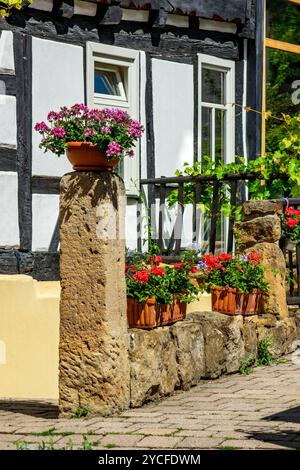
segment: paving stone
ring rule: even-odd
[[[115,444],[119,447],[132,447],[138,444],[138,442],[142,440],[144,436],[140,435],[125,435],[109,434],[101,439],[101,445],[105,447],[106,446],[111,444]]]
[[[182,448],[195,449],[214,449],[218,447],[222,442],[222,439],[215,438],[197,437],[188,437],[184,439],[177,446],[177,448]]]
[[[137,444],[137,448],[142,448],[147,447],[145,448],[164,449],[171,449],[176,448],[182,439],[183,438],[176,437],[148,436],[140,440]]]

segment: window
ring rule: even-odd
[[[234,160],[235,150],[235,129],[234,114],[235,92],[235,66],[234,62],[200,54],[199,57],[199,156],[210,156],[214,161],[227,163]]]
[[[87,102],[88,106],[101,108],[110,107],[117,107],[125,110],[135,119],[140,119],[139,104],[139,52],[118,47],[94,43],[87,43]],[[119,172],[124,179],[127,196],[138,196],[139,179],[140,144],[137,144],[134,158],[127,158],[119,166]]]
[[[198,117],[199,125],[199,137],[198,150],[199,158],[207,156],[217,163],[219,162],[228,163],[234,161],[235,155],[235,64],[233,61],[225,60],[201,54],[199,54],[199,69],[198,73],[199,89],[199,113]],[[203,250],[209,250],[209,243],[211,223],[211,219],[209,211],[201,214],[200,223],[200,243]],[[228,227],[228,221],[225,217],[221,216],[217,223],[217,239],[216,246],[217,252],[226,250]]]

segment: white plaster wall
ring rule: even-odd
[[[15,148],[17,143],[16,130],[16,99],[14,96],[4,95],[0,95],[0,146],[7,146]]]
[[[15,72],[14,56],[13,47],[13,35],[12,31],[2,31],[0,38],[0,72],[6,74],[14,74]]]
[[[136,249],[137,247],[137,204],[135,200],[128,200],[127,203],[126,207],[125,224],[125,233],[126,241],[125,239],[126,247],[127,247],[131,249]]]
[[[53,234],[59,213],[59,196],[55,195],[33,194],[32,199],[32,229],[33,233],[32,240],[32,247],[33,251],[47,251],[49,247]]]
[[[84,81],[83,48],[80,46],[76,46],[37,38],[33,38],[32,49],[32,101],[33,125],[38,122],[46,119],[47,115],[50,110],[57,110],[63,105],[69,106],[75,103],[79,103],[84,101]],[[59,158],[48,151],[45,155],[43,150],[38,148],[40,141],[40,136],[37,132],[33,131],[33,143],[32,170],[33,174],[38,175],[60,176],[73,169],[64,155]]]
[[[0,247],[19,247],[19,236],[18,213],[18,177],[16,172],[0,172]]]
[[[165,176],[174,176],[175,170],[182,167],[183,162],[193,163],[193,131],[194,109],[193,72],[193,66],[188,64],[183,64],[156,59],[152,59],[152,65],[153,87],[153,100],[155,155],[155,167],[156,177]]]

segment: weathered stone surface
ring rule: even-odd
[[[243,222],[237,222],[235,225],[235,232],[239,247],[244,248],[249,247],[257,243],[262,242],[274,243],[278,241],[281,237],[281,227],[280,218],[276,215],[265,215],[267,216],[255,218],[251,220]]]
[[[286,299],[286,286],[285,282],[286,276],[286,263],[282,251],[276,244],[270,243],[258,243],[248,250],[248,253],[253,251],[260,253],[262,260],[262,264],[266,269],[265,277],[269,284],[269,292],[264,296],[263,307],[264,314],[275,315],[277,318],[288,317],[288,309]]]
[[[244,220],[248,221],[249,220],[268,215],[280,214],[283,208],[282,202],[275,200],[250,200],[245,202],[243,206],[243,212]]]
[[[186,321],[184,322],[179,322],[172,326],[170,330],[174,343],[175,343],[178,381],[175,388],[186,390],[190,388],[190,386],[197,384],[204,375],[205,373],[204,348],[204,338],[201,323]]]
[[[149,331],[134,329],[130,330],[130,366],[131,370],[130,395],[130,403],[131,407],[137,407],[148,401],[153,400],[172,394],[175,389],[178,382],[175,344],[173,343],[170,331],[170,326]]]
[[[294,320],[290,318],[286,318],[276,322],[276,325],[270,328],[266,328],[263,323],[258,323],[257,326],[258,338],[258,342],[268,337],[272,337],[272,344],[270,348],[270,351],[274,357],[279,357],[282,355],[287,354],[293,352],[296,348],[297,333],[296,324]]]
[[[124,271],[124,210],[125,194],[123,182],[118,176],[107,172],[77,172],[63,176],[61,186],[61,284],[62,288],[61,299],[60,341],[59,350],[60,357],[59,374],[60,409],[63,414],[73,413],[78,407],[104,415],[113,413],[129,407],[129,388],[130,370],[129,366],[125,284]]]
[[[225,373],[231,373],[237,371],[245,354],[244,345],[242,334],[243,320],[242,316],[228,316],[220,313],[204,312],[199,313],[192,313],[189,316],[193,321],[202,324],[204,343],[205,373],[203,377],[208,378],[215,378]]]
[[[245,355],[252,354],[256,357],[257,355],[258,340],[257,338],[256,323],[252,320],[254,319],[247,319],[247,317],[244,321],[243,330],[243,337],[244,343]]]

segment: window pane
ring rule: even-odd
[[[103,94],[108,95],[121,96],[116,72],[111,71],[97,70],[96,68],[94,78],[94,89],[95,93]]]
[[[275,116],[280,118],[282,113],[292,115],[300,113],[300,55],[279,50],[267,48],[267,72],[266,95],[267,100],[266,107],[267,111],[269,111]],[[269,118],[266,122],[266,151],[274,151],[278,149],[278,141],[283,138],[283,134],[285,130],[280,120]]]
[[[202,100],[203,102],[219,104],[225,104],[225,72],[220,71],[202,67]]]
[[[225,122],[226,111],[218,109],[216,109],[215,112],[215,161],[218,162],[225,162]]]
[[[300,44],[300,5],[287,0],[267,0],[267,37],[273,39],[296,44]]]
[[[202,129],[201,131],[202,135],[201,144],[202,142],[201,155],[204,156],[210,156],[211,158],[212,153],[211,144],[212,138],[211,121],[212,109],[204,107],[202,107]]]

